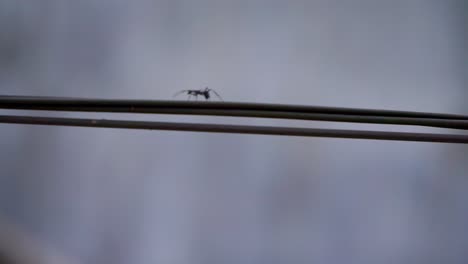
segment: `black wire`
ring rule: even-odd
[[[113,120],[93,119],[61,118],[26,116],[10,116],[2,115],[0,118],[0,123],[26,124],[43,125],[67,126],[84,127],[118,128],[135,129],[164,130],[181,131],[204,132],[229,133],[293,136],[339,138],[362,139],[387,140],[427,142],[452,143],[468,144],[468,136],[462,135],[395,132],[347,130],[319,129],[263,126],[228,125],[212,124],[184,123],[156,122],[144,121]]]
[[[292,112],[322,114],[353,115],[370,116],[420,118],[437,119],[468,120],[468,116],[464,115],[435,113],[400,111],[368,109],[330,107],[295,105],[248,103],[226,102],[219,102],[211,101],[207,102],[181,101],[145,100],[100,99],[71,98],[65,97],[42,97],[20,96],[0,96],[0,108],[7,109],[22,109],[68,111],[86,111],[144,113],[153,113],[151,109],[171,109],[175,108],[196,109],[241,110],[247,110],[281,112]]]

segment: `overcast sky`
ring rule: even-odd
[[[84,263],[181,263],[464,263],[468,261],[466,223],[468,219],[467,147],[461,145],[243,135],[6,125],[1,125],[0,215],[60,251]],[[83,0],[0,0],[0,88],[2,94],[172,100],[172,94],[183,89],[213,88],[229,101],[296,104],[423,111],[468,114],[466,83],[467,64],[466,5],[464,1],[400,0],[386,1],[364,0],[343,1],[335,0],[298,1],[260,0],[217,1]],[[136,119],[329,127],[390,129],[384,126],[345,125],[271,120],[245,120],[232,118],[153,116],[137,115]],[[407,131],[443,131],[408,127],[397,129]],[[103,115],[118,118],[134,118],[128,115]],[[104,116],[99,114],[85,114],[80,116]]]

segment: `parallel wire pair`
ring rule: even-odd
[[[417,112],[365,109],[273,104],[217,102],[130,100],[93,99],[45,97],[11,96],[0,96],[0,109],[35,110],[87,112],[106,112],[160,114],[228,116],[256,118],[266,118],[287,119],[378,124],[395,125],[407,125],[468,130],[468,116],[461,115]],[[455,143],[468,144],[468,135],[456,134],[443,134],[353,130],[323,129],[288,127],[254,126],[219,124],[206,124],[121,120],[67,118],[7,115],[0,115],[0,123],[28,124],[43,125],[117,128],[161,130],[250,134],[341,138],[389,140],[431,142]]]

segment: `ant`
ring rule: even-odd
[[[209,100],[210,96],[210,92],[213,92],[222,102],[223,100],[219,94],[214,90],[207,87],[205,89],[195,90],[183,90],[176,93],[173,97],[175,97],[179,95],[180,94],[185,93],[189,96],[188,99],[189,101],[193,95],[194,97],[195,95],[195,99],[198,100],[198,95],[204,96],[206,100]]]

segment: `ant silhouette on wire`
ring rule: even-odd
[[[195,100],[198,100],[198,96],[200,95],[205,97],[206,100],[209,100],[210,96],[210,92],[213,92],[222,102],[223,100],[219,94],[214,90],[207,87],[205,89],[195,90],[183,90],[176,93],[173,97],[175,97],[183,93],[186,93],[188,96],[188,100],[190,100],[193,95],[195,98]]]

